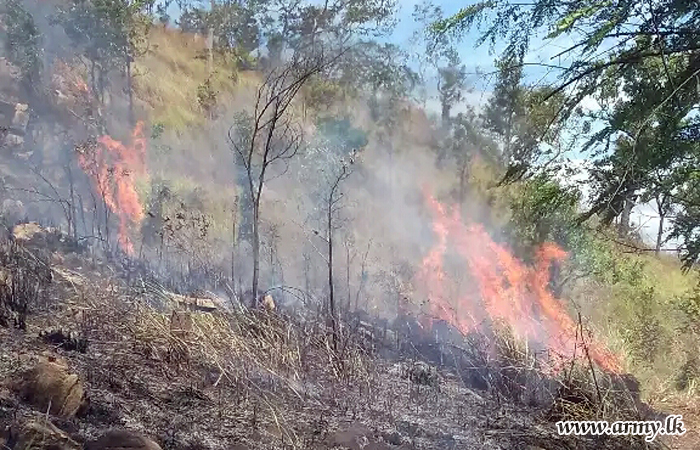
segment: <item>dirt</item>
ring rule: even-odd
[[[7,438],[11,430],[40,429],[63,443],[52,448],[63,450],[109,448],[183,450],[324,449],[427,450],[433,449],[556,450],[646,448],[620,438],[594,439],[559,436],[543,408],[514,403],[493,392],[471,389],[450,370],[427,364],[369,355],[359,350],[346,351],[342,367],[329,358],[328,347],[314,340],[323,335],[272,312],[251,313],[244,317],[219,313],[187,312],[192,320],[169,319],[180,315],[148,308],[154,294],[127,287],[117,267],[92,263],[89,257],[72,255],[71,269],[54,265],[48,297],[30,310],[24,331],[0,326],[0,380],[9,380],[0,384],[0,429],[13,450],[25,449]],[[45,330],[66,330],[60,333],[83,342],[79,351],[48,338]],[[136,433],[133,440],[124,439],[124,432]]]

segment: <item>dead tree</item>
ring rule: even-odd
[[[253,256],[252,292],[255,300],[258,300],[258,293],[260,265],[260,206],[263,190],[272,165],[276,163],[285,163],[297,154],[303,141],[303,129],[290,108],[305,84],[315,75],[321,72],[329,64],[321,54],[309,56],[296,56],[289,62],[269,72],[258,89],[252,113],[242,113],[227,133],[238,165],[242,166],[245,173],[245,194],[252,210],[252,232],[250,237]]]
[[[337,353],[338,345],[338,326],[337,315],[334,292],[333,254],[334,248],[333,234],[335,227],[334,222],[334,218],[339,208],[339,205],[343,197],[343,193],[340,190],[341,183],[350,176],[351,172],[347,164],[343,163],[340,171],[333,181],[326,201],[327,237],[328,261],[327,265],[328,271],[329,305],[329,313],[333,337],[333,348]]]

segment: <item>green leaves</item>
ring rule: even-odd
[[[497,1],[481,1],[462,9],[452,16],[435,22],[429,28],[430,32],[438,34],[446,33],[452,31],[463,30],[469,27],[487,11],[497,6]]]
[[[577,21],[591,17],[601,10],[602,8],[611,6],[612,2],[608,0],[587,6],[582,7],[571,12],[558,20],[553,31],[547,36],[547,39],[552,39],[570,31]],[[603,28],[607,27],[608,23]]]
[[[6,26],[5,35],[5,50],[9,60],[21,70],[25,84],[32,86],[39,76],[41,69],[41,35],[35,24],[33,17],[22,7],[21,1],[15,0],[3,0],[0,4],[0,17]]]
[[[536,0],[531,3],[481,2],[463,9],[452,17],[435,21],[428,32],[443,36],[449,30],[454,39],[475,25],[484,26],[478,43],[504,40],[506,45],[501,60],[518,55],[528,55],[531,37],[545,31],[545,41],[564,36],[570,37],[573,43],[559,54],[567,62],[550,92],[542,97],[534,97],[529,104],[542,106],[525,111],[533,129],[540,129],[552,113],[561,125],[585,98],[594,97],[602,107],[600,111],[585,114],[598,121],[603,130],[587,127],[586,133],[593,133],[580,151],[585,152],[596,162],[597,167],[591,180],[593,207],[581,217],[582,221],[599,214],[605,223],[610,223],[623,212],[625,203],[640,196],[646,201],[660,195],[672,200],[669,208],[678,210],[677,220],[671,221],[672,236],[681,239],[685,264],[693,265],[700,257],[700,188],[694,180],[690,167],[700,167],[700,117],[696,114],[700,52],[700,34],[694,31],[700,28],[700,10],[686,0],[661,0],[651,6],[631,0],[582,0],[568,3]],[[517,104],[509,100],[517,97],[515,89],[508,89],[509,96],[500,95],[503,88],[516,85],[503,76],[494,88],[494,98],[487,114],[491,131],[517,130],[502,111],[514,111]],[[519,152],[512,133],[505,140],[511,165],[521,174],[526,160],[511,157]],[[546,99],[563,96],[548,106]]]

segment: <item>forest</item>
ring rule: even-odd
[[[204,448],[231,448],[221,404],[234,398],[282,431],[244,441],[266,442],[259,448],[325,448],[300,438],[314,427],[280,426],[280,417],[311,406],[310,398],[339,417],[353,402],[312,396],[305,383],[316,383],[329,395],[340,385],[369,411],[395,386],[380,368],[409,358],[409,380],[428,399],[423,411],[411,391],[407,406],[433,416],[430,408],[448,408],[460,424],[463,409],[522,404],[529,409],[522,423],[542,420],[553,432],[553,419],[642,420],[643,411],[683,414],[688,433],[659,443],[660,448],[697,449],[700,364],[700,7],[692,0],[399,1],[397,0],[0,0],[0,216],[7,242],[0,243],[0,326],[30,329],[36,325],[68,326],[62,311],[93,310],[94,318],[81,320],[78,334],[92,341],[118,341],[114,333],[127,333],[137,349],[162,345],[177,357],[216,371],[219,380],[201,389],[218,396],[219,443]],[[489,437],[448,444],[426,431],[421,438],[410,435],[410,448],[652,448],[649,443],[610,438],[607,441],[560,441],[554,436],[525,439],[537,425],[496,443],[492,424],[471,424]],[[187,315],[187,333],[174,326],[162,298],[208,298],[220,315]],[[456,406],[435,386],[433,367],[452,373],[485,404]],[[79,443],[96,433],[95,410],[74,413],[90,424],[73,431],[53,422]],[[163,448],[191,448],[151,423]],[[69,357],[81,377],[91,380],[87,356]],[[51,267],[50,284],[32,260]],[[277,399],[277,382],[295,403]],[[28,345],[7,336],[10,350]],[[147,424],[147,407],[132,423]],[[9,438],[8,448],[30,449]],[[625,383],[627,398],[614,388]]]

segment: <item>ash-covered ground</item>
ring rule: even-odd
[[[496,361],[478,346],[486,339],[461,339],[459,346],[419,341],[393,326],[382,329],[368,322],[344,321],[334,342],[322,317],[277,310],[246,310],[227,308],[222,299],[208,299],[207,306],[183,306],[188,297],[171,294],[143,273],[132,273],[116,262],[110,263],[60,234],[31,224],[21,226],[1,244],[0,257],[2,321],[0,328],[0,423],[5,449],[143,448],[182,449],[542,449],[602,449],[653,448],[641,438],[557,436],[555,420],[631,418],[645,414],[633,391],[615,389],[601,377],[591,384],[584,367],[573,367],[564,381],[548,377],[518,357],[515,343],[510,348],[504,338]],[[132,431],[151,440],[118,441],[108,430]]]

